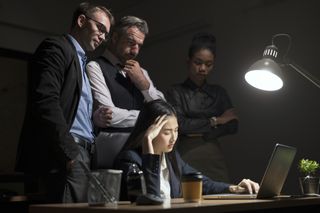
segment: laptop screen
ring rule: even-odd
[[[281,144],[276,144],[272,154],[269,160],[269,162],[261,182],[259,191],[256,198],[270,198],[275,196],[279,196],[293,161],[296,153],[296,148],[289,146]]]
[[[246,194],[218,194],[204,195],[203,198],[206,199],[237,199],[268,198],[272,198],[276,196],[279,196],[295,156],[296,152],[296,148],[289,146],[281,144],[276,144],[270,158],[266,169],[262,179],[260,183],[260,188],[258,194],[254,195]]]

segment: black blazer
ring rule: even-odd
[[[132,168],[132,164],[136,164],[143,171],[146,182],[147,192],[156,195],[160,196],[160,156],[151,154],[143,155],[139,155],[140,152],[135,150],[127,150],[120,153],[115,162],[115,168],[123,170],[122,177],[121,185],[121,189],[120,200],[128,200],[127,193],[127,182],[126,182],[128,173],[130,173]],[[171,198],[182,197],[180,177],[185,174],[193,173],[197,172],[197,171],[181,159],[180,154],[176,151],[174,151],[170,154],[166,154],[166,161],[169,171],[169,179],[171,190]],[[228,192],[230,184],[219,182],[214,181],[204,175],[203,182],[203,194],[210,194]],[[171,161],[176,158],[178,174],[175,173],[173,169],[173,165]],[[130,188],[136,188],[135,186]]]
[[[30,62],[28,72],[28,95],[26,113],[25,118],[20,137],[18,148],[16,166],[16,171],[33,172],[31,173],[49,171],[53,169],[65,169],[66,161],[75,158],[79,152],[79,148],[73,139],[69,131],[74,120],[80,97],[82,84],[81,69],[75,48],[65,35],[59,37],[49,38],[43,41],[37,49]]]

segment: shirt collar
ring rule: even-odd
[[[161,159],[161,170],[163,170],[167,169],[167,165],[165,155],[163,152]]]
[[[106,49],[105,49],[104,53],[101,55],[105,58],[114,66],[118,68],[120,71],[124,66],[120,61],[110,50]]]
[[[76,39],[69,34],[67,35],[70,40],[75,47],[76,49],[77,54],[82,58],[85,57],[85,52]]]

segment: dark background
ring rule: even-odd
[[[271,43],[272,35],[279,33],[289,33],[292,38],[292,45],[288,57],[320,79],[319,67],[320,51],[320,2],[316,0],[200,0],[195,1],[175,0],[150,1],[144,0],[97,0],[111,9],[116,18],[126,15],[134,15],[145,19],[149,23],[150,33],[146,40],[139,57],[140,64],[146,68],[158,89],[165,91],[171,84],[184,81],[187,72],[186,68],[187,50],[193,34],[200,31],[208,31],[214,33],[218,43],[216,67],[209,80],[226,88],[240,116],[240,128],[238,134],[221,139],[230,170],[233,182],[237,182],[244,178],[249,178],[260,181],[275,143],[281,143],[297,147],[298,151],[284,187],[284,193],[299,193],[297,162],[303,157],[320,161],[319,150],[320,90],[294,71],[290,69],[284,71],[284,88],[276,92],[265,92],[256,90],[245,83],[244,74],[253,62],[261,58],[264,48]],[[26,71],[26,57],[33,52],[41,40],[46,37],[67,32],[71,21],[72,12],[80,1],[49,1],[31,0],[27,1],[9,0],[0,0],[0,62],[1,67],[0,90],[0,173],[13,171],[16,146],[22,122],[25,101]],[[275,41],[280,53],[286,52],[288,39],[279,37]]]

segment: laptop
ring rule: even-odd
[[[277,143],[275,146],[266,169],[263,177],[260,183],[260,188],[257,194],[217,194],[203,195],[203,199],[258,199],[271,198],[279,196],[284,183],[286,179],[296,153],[296,149],[297,148]]]

